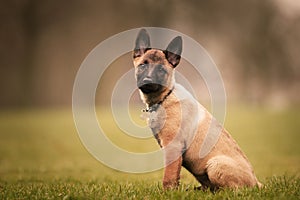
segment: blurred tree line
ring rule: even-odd
[[[298,1],[268,0],[249,0],[239,1],[229,0],[225,1],[217,0],[204,1],[198,0],[108,0],[104,1],[82,0],[2,0],[0,10],[0,57],[0,107],[62,106],[71,104],[73,82],[81,63],[90,51],[99,43],[112,35],[133,28],[151,26],[171,28],[191,36],[207,49],[219,68],[224,79],[229,98],[248,102],[281,105],[300,102],[299,94],[300,64],[300,10]]]

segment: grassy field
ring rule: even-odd
[[[299,176],[300,168],[300,109],[297,108],[275,111],[264,108],[248,108],[244,106],[227,108],[227,115],[225,126],[237,141],[250,160],[259,179],[264,184],[264,188],[260,190],[256,188],[249,189],[245,188],[237,191],[227,190],[222,190],[216,193],[212,193],[208,191],[196,191],[192,188],[198,185],[192,176],[183,169],[182,174],[182,183],[179,190],[173,191],[163,191],[161,186],[162,170],[144,174],[129,174],[116,171],[104,166],[90,155],[80,141],[73,122],[71,110],[30,110],[4,111],[0,112],[0,199],[200,199],[300,199],[300,180]],[[110,115],[102,111],[99,115],[106,127],[104,127],[114,133],[108,136],[113,142],[125,149],[136,151],[146,151],[157,147],[154,139],[143,141],[148,145],[140,145],[139,141],[123,135],[113,123]]]

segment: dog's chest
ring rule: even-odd
[[[163,107],[161,106],[160,106],[156,109],[145,113],[147,122],[147,126],[148,125],[150,129],[151,127],[152,133],[154,134],[155,138],[156,136],[161,130],[164,127],[166,118],[166,113]]]

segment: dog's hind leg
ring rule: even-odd
[[[248,186],[252,186],[259,185],[259,184],[255,176],[252,171],[251,166],[248,165],[246,161],[242,160],[236,161],[233,159],[229,157],[225,156],[218,156],[211,158],[207,163],[206,171],[207,171],[208,178],[212,185],[218,188],[227,187],[232,188],[236,188]]]
[[[218,190],[218,187],[212,184],[212,183],[209,179],[207,173],[199,175],[195,175],[196,178],[201,184],[202,185],[194,189],[199,190],[207,191],[205,190],[210,189],[212,192]]]

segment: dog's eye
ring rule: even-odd
[[[161,65],[159,65],[158,68],[159,72],[162,73],[166,73],[166,72],[165,68]]]
[[[147,67],[147,65],[145,64],[141,64],[138,66],[139,70],[145,70]]]

